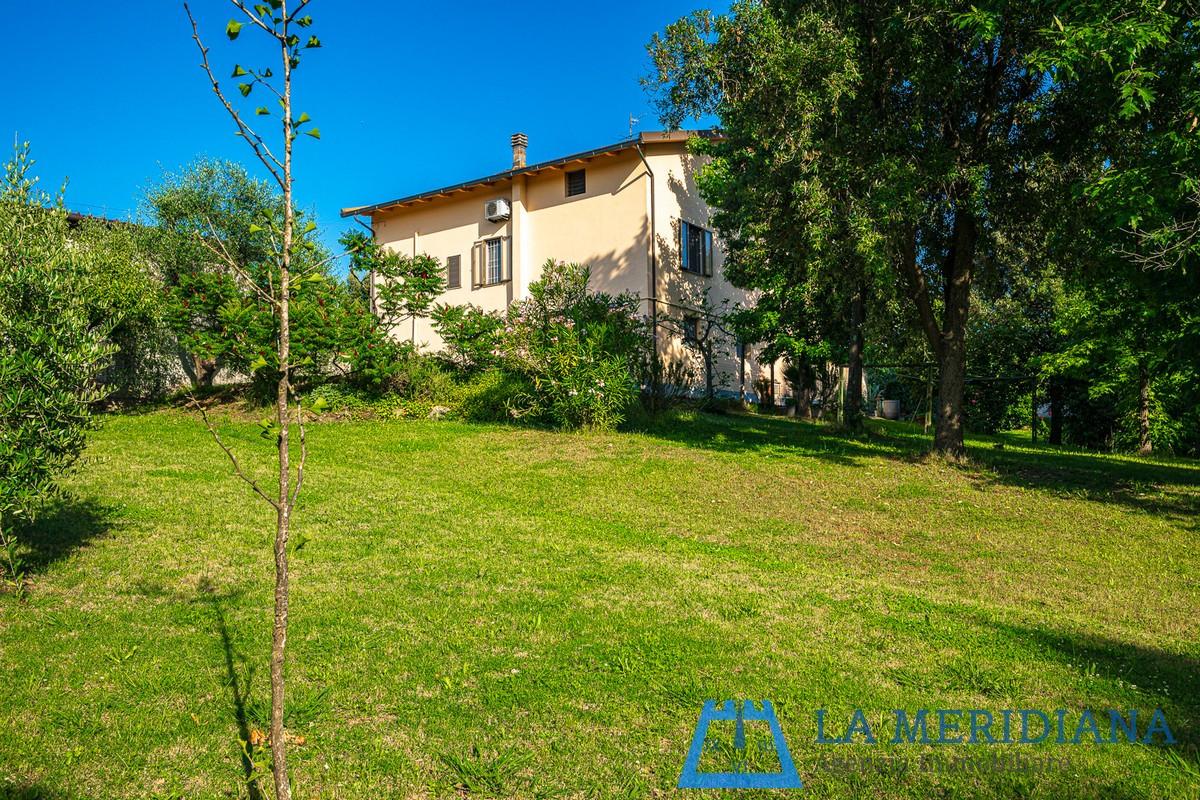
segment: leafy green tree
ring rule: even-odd
[[[761,311],[753,325],[753,340],[767,344],[765,356],[786,356],[803,374],[813,374],[813,359],[835,359],[849,364],[849,383],[842,420],[849,428],[860,424],[864,335],[875,276],[888,268],[856,232],[864,226],[854,195],[869,179],[851,140],[837,137],[841,110],[858,74],[850,39],[823,19],[812,14],[786,19],[764,4],[741,3],[726,17],[701,11],[672,25],[650,43],[657,70],[645,83],[660,91],[660,108],[668,124],[679,125],[685,116],[711,110],[721,114],[723,139],[698,141],[696,149],[713,158],[698,178],[701,191],[712,206],[727,249],[726,273],[735,284],[755,290]]]
[[[725,16],[700,12],[676,23],[650,42],[657,72],[650,79],[668,123],[710,112],[719,114],[727,139],[712,143],[713,169],[727,186],[716,200],[727,199],[731,216],[717,223],[724,235],[766,273],[754,283],[766,285],[800,266],[803,286],[823,266],[837,263],[818,254],[830,243],[849,246],[861,264],[843,258],[846,278],[825,285],[852,287],[883,264],[891,264],[904,289],[908,314],[917,324],[938,367],[936,450],[955,459],[962,455],[969,313],[975,280],[1001,265],[987,257],[1005,231],[1013,198],[1036,198],[1037,162],[1056,139],[1096,142],[1089,125],[1074,125],[1083,115],[1111,121],[1152,105],[1157,62],[1163,49],[1195,35],[1185,10],[1154,4],[1076,3],[1061,20],[1044,3],[847,3],[816,0],[779,4],[737,2]],[[1106,107],[1094,99],[1115,91],[1122,101]]]
[[[197,387],[210,387],[218,371],[228,365],[236,339],[226,327],[221,312],[227,305],[238,301],[247,284],[238,271],[249,274],[274,260],[270,240],[260,233],[279,209],[278,199],[265,182],[252,178],[242,166],[233,162],[201,159],[176,175],[168,175],[147,193],[147,205],[158,232],[154,246],[154,258],[160,264],[166,289],[167,315],[172,328],[190,360],[190,376]],[[214,254],[204,242],[219,239],[225,259]],[[232,261],[239,270],[232,269],[225,261]]]
[[[7,576],[20,589],[24,577],[12,531],[13,521],[31,518],[55,485],[55,479],[74,464],[85,446],[87,431],[95,425],[91,406],[105,396],[94,380],[115,349],[107,341],[113,323],[95,321],[87,298],[88,276],[69,240],[67,216],[62,204],[36,189],[27,145],[17,148],[13,159],[6,164],[0,192],[0,543],[5,555]]]
[[[269,396],[279,377],[269,357],[278,339],[278,319],[271,296],[279,279],[279,235],[285,214],[282,198],[264,181],[253,179],[241,165],[227,161],[200,160],[177,175],[169,175],[148,193],[148,204],[157,226],[154,259],[159,264],[167,291],[166,315],[180,343],[189,355],[191,377],[196,386],[210,386],[220,368],[228,367],[244,374],[254,372],[257,395]],[[330,256],[315,238],[316,224],[295,225],[292,266],[303,277],[292,284],[290,304],[291,351],[297,376],[310,379],[329,370],[336,357],[340,292],[329,272]]]
[[[69,231],[72,252],[86,275],[85,297],[93,326],[111,324],[109,340],[117,349],[110,365],[100,374],[100,380],[114,398],[131,401],[161,397],[170,389],[178,374],[178,345],[169,324],[160,269],[153,255],[152,240],[157,237],[157,231],[134,223],[85,219]]]
[[[350,271],[357,285],[366,285],[370,311],[378,321],[378,326],[391,333],[404,323],[428,316],[436,298],[445,291],[446,281],[443,268],[437,259],[426,254],[408,256],[393,252],[376,243],[373,237],[363,231],[348,231],[338,241],[351,256]]]
[[[274,619],[270,669],[271,703],[270,730],[271,766],[276,800],[291,800],[284,725],[285,665],[290,593],[289,586],[288,544],[292,515],[303,481],[306,456],[303,410],[295,400],[292,376],[297,365],[292,349],[292,315],[294,294],[307,280],[324,281],[311,264],[306,272],[302,254],[310,249],[297,225],[293,181],[293,145],[302,133],[319,140],[320,133],[306,113],[296,114],[293,105],[293,80],[307,50],[322,46],[318,36],[304,33],[314,22],[305,12],[308,1],[269,0],[249,7],[241,0],[231,0],[235,16],[224,28],[228,40],[237,40],[245,26],[263,35],[280,57],[278,78],[270,67],[256,68],[236,64],[231,72],[242,98],[266,94],[278,104],[280,138],[274,146],[258,133],[221,87],[213,69],[197,23],[186,2],[184,6],[208,81],[239,135],[251,149],[283,195],[279,212],[250,234],[262,234],[271,240],[271,262],[263,277],[249,276],[218,235],[205,242],[211,251],[250,288],[270,317],[269,325],[259,321],[257,332],[267,333],[273,345],[268,353],[259,353],[251,367],[270,370],[275,380],[275,419],[264,426],[264,435],[275,440],[278,455],[277,490],[272,496],[245,475],[236,458],[210,425],[210,431],[229,457],[237,474],[277,512],[273,547],[275,568]],[[300,433],[300,458],[293,477],[291,432],[294,425]],[[254,109],[255,117],[270,117],[272,108],[261,104]],[[316,227],[310,223],[304,229],[309,232]]]
[[[1086,386],[1086,402],[1075,402],[1075,414],[1100,412],[1094,423],[1100,427],[1112,415],[1111,445],[1147,453],[1156,448],[1188,451],[1200,444],[1194,376],[1200,371],[1200,227],[1197,222],[1200,193],[1200,44],[1194,4],[1138,4],[1124,14],[1105,21],[1070,8],[1056,25],[1056,49],[1044,56],[1063,77],[1063,106],[1074,110],[1071,127],[1085,133],[1058,143],[1057,155],[1075,166],[1079,174],[1068,191],[1086,213],[1085,225],[1061,234],[1058,248],[1069,256],[1068,282],[1077,299],[1063,319],[1063,348],[1045,363]],[[1080,418],[1071,426],[1079,436]]]
[[[349,364],[351,381],[365,390],[380,391],[394,388],[394,383],[407,373],[406,361],[416,356],[415,343],[398,341],[405,322],[415,325],[416,319],[430,316],[435,298],[444,291],[446,282],[440,263],[434,258],[424,254],[414,257],[394,253],[381,246],[368,233],[351,230],[338,240],[350,257],[350,267],[345,286],[348,303],[341,344],[342,360]]]

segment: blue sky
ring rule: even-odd
[[[300,206],[315,211],[329,243],[351,222],[337,217],[340,207],[378,201],[506,169],[511,164],[510,133],[527,132],[531,162],[611,143],[627,136],[629,114],[639,118],[641,131],[660,127],[638,80],[649,69],[645,46],[651,34],[705,2],[697,0],[588,4],[546,2],[354,3],[315,0],[310,6],[324,48],[311,52],[297,75],[298,110],[309,112],[322,132],[320,143],[302,136],[297,153],[297,196]],[[51,4],[0,0],[0,12],[11,32],[0,52],[0,74],[5,85],[0,120],[6,150],[14,136],[30,141],[44,187],[55,188],[68,176],[67,204],[76,210],[122,218],[136,214],[146,187],[200,155],[235,159],[262,173],[207,86],[181,3],[164,0]],[[192,5],[224,88],[235,89],[228,76],[235,62],[271,64],[247,32],[234,44],[222,32],[234,9],[223,0],[193,0]]]

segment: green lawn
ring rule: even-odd
[[[896,424],[855,440],[780,418],[699,416],[634,434],[569,434],[444,422],[341,422],[311,426],[308,481],[298,510],[290,640],[292,763],[298,798],[714,796],[674,789],[704,699],[771,699],[806,787],[797,796],[829,798],[928,797],[1200,797],[1200,465],[1032,448],[1018,437],[973,442],[974,467],[956,468],[923,460],[918,432]],[[256,797],[242,743],[265,715],[270,628],[272,515],[239,483],[198,421],[175,410],[107,419],[63,502],[28,532],[35,579],[26,603],[0,596],[0,798]],[[856,707],[875,720],[894,709],[1085,709],[1163,709],[1180,745],[821,745],[816,743],[818,708],[843,727]],[[1017,754],[1068,759],[1042,772],[921,772],[915,759]],[[253,424],[225,422],[225,439],[265,476],[271,453]],[[898,757],[908,770],[859,774],[831,769],[829,757]],[[728,755],[706,752],[705,770]]]

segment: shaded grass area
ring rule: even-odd
[[[772,699],[808,794],[817,797],[1194,797],[1200,795],[1200,568],[1197,551],[1200,469],[1193,462],[1105,456],[1032,446],[1015,436],[971,441],[972,466],[956,467],[926,460],[919,428],[877,423],[859,437],[838,436],[810,424],[765,417],[688,415],[625,434],[570,434],[435,422],[335,423],[311,426],[309,473],[297,517],[289,722],[298,797],[671,797],[704,699]],[[0,697],[0,798],[253,797],[269,795],[266,755],[256,735],[266,715],[271,591],[271,514],[228,475],[228,465],[195,419],[169,411],[109,419],[63,504],[25,535],[36,567],[29,603],[0,598],[0,665],[9,687]],[[882,723],[893,709],[1119,709],[1164,710],[1178,745],[836,746],[816,744],[818,708],[843,727],[856,707]],[[830,755],[902,759],[1009,753],[1066,758],[1069,765],[1044,772],[831,769]],[[222,434],[262,476],[272,455],[253,424],[229,421]],[[737,761],[717,731],[710,760]]]

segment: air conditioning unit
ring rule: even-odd
[[[484,213],[486,219],[492,222],[501,222],[509,219],[511,213],[508,201],[501,198],[485,202],[485,208]]]

